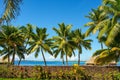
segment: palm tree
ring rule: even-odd
[[[57,25],[59,25],[59,29],[53,28],[53,30],[59,35],[57,36],[53,36],[53,38],[52,38],[54,41],[53,45],[54,49],[54,56],[57,57],[59,53],[61,54],[61,58],[63,61],[64,64],[64,54],[66,57],[66,63],[68,66],[68,56],[71,57],[72,55],[73,52],[74,54],[74,45],[71,40],[68,39],[71,27],[73,26],[71,25],[66,25],[63,23],[60,24]]]
[[[92,30],[93,34],[94,33],[97,31],[99,31],[98,38],[99,41],[101,41],[101,39],[104,35],[106,37],[106,41],[105,42],[106,46],[110,46],[114,40],[114,39],[118,34],[120,30],[120,26],[119,28],[120,24],[119,22],[120,16],[119,17],[120,13],[120,5],[119,7],[120,3],[119,4],[120,0],[103,0],[103,5],[101,5],[98,9],[97,14],[94,10],[91,14],[90,12],[90,16],[86,16],[89,18],[92,20],[93,20],[93,22],[89,22],[85,25],[88,26],[93,26],[89,28],[86,33],[86,36],[90,34]],[[96,15],[97,17],[98,18],[94,19],[95,13]],[[97,15],[98,12],[99,15]]]
[[[113,61],[118,62],[120,58],[120,48],[118,47],[111,47],[113,48],[108,49],[110,48],[106,49],[97,50],[93,55],[94,56],[96,56],[95,61],[95,63],[101,65],[108,64]]]
[[[15,17],[19,15],[20,7],[20,3],[21,5],[22,0],[3,0],[4,5],[4,9],[5,8],[3,13],[0,19],[0,23],[2,23],[4,21],[8,22],[7,23],[13,19],[17,18]]]
[[[17,51],[16,55],[18,55],[19,59],[18,66],[19,66],[22,59],[25,59],[25,54],[27,54],[25,51],[26,49],[24,45],[24,41],[22,46],[17,46]]]
[[[98,8],[99,9],[92,9],[92,13],[91,11],[88,16],[85,16],[91,20],[92,21],[87,23],[84,25],[90,27],[86,32],[85,36],[91,35],[89,34],[92,33],[96,33],[96,31],[101,29],[103,26],[102,24],[103,22],[107,20],[108,18],[107,14]],[[101,23],[101,22],[102,22],[102,23]]]
[[[103,10],[100,10],[99,8],[98,9],[92,9],[92,12],[89,13],[89,16],[85,16],[91,20],[91,22],[89,22],[87,24],[85,24],[85,26],[89,26],[89,29],[86,31],[85,36],[87,36],[90,35],[90,33],[96,33],[96,31],[99,31],[100,33],[99,33],[99,35],[102,35],[102,33],[105,33],[103,31],[101,31],[102,28],[106,29],[106,28],[104,28],[104,26],[109,20],[107,14],[105,12],[103,12]],[[101,39],[101,36],[98,36],[99,40],[101,42],[101,47],[103,49],[102,39]],[[104,30],[105,31],[105,30]],[[100,32],[101,31],[101,32]],[[101,32],[102,32],[102,33]]]
[[[120,32],[115,38],[111,45],[107,47],[109,48],[105,49],[101,49],[96,51],[93,55],[93,56],[97,56],[95,60],[96,63],[99,64],[104,65],[102,64],[107,64],[112,61],[114,61],[118,62],[120,59],[120,41],[119,36],[120,38]]]
[[[93,41],[89,39],[85,40],[85,35],[81,33],[81,30],[79,29],[77,29],[71,32],[71,37],[74,42],[75,42],[76,46],[76,48],[77,48],[79,53],[78,54],[78,65],[80,65],[80,55],[82,52],[82,47],[84,47],[86,49],[91,49],[91,41]]]
[[[14,64],[15,55],[18,54],[18,49],[19,51],[18,47],[21,46],[23,46],[24,41],[24,37],[21,33],[21,31],[19,31],[19,29],[13,26],[3,26],[1,27],[0,36],[0,40],[1,44],[0,42],[1,45],[0,45],[3,49],[3,50],[1,54],[2,55],[4,55],[4,59],[7,58],[8,58],[8,62],[10,63],[10,58],[9,60],[10,55],[12,55],[12,59],[11,63]]]
[[[119,34],[120,30],[120,21],[119,23],[120,15],[119,17],[120,13],[120,5],[119,7],[120,3],[120,0],[103,0],[103,4],[104,5],[100,6],[100,9],[104,11],[109,17],[110,21],[109,19],[109,25],[108,26],[104,26],[104,30],[106,27],[107,32],[106,30],[107,34],[107,38],[105,44],[108,46],[110,46],[114,40],[117,35]],[[104,32],[103,35],[105,35]]]
[[[47,66],[45,57],[43,51],[46,51],[52,55],[52,53],[48,43],[48,39],[47,38],[48,34],[46,34],[46,30],[48,29],[44,28],[38,28],[37,26],[36,31],[36,33],[32,34],[32,40],[29,41],[30,47],[28,50],[28,54],[29,53],[35,52],[35,57],[38,57],[39,52],[41,52],[44,60],[45,66]]]
[[[25,54],[30,54],[28,53],[27,52],[27,48],[29,44],[27,43],[31,40],[29,39],[32,39],[33,29],[33,25],[29,24],[25,25],[27,26],[21,26],[20,29],[22,32],[25,38],[24,47],[24,51],[21,51]],[[18,63],[19,66],[22,59],[22,57],[21,57]],[[23,59],[24,59],[24,58],[23,57]]]

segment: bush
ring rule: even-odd
[[[34,76],[37,80],[42,79],[51,79],[51,74],[50,76],[51,73],[46,70],[43,70],[41,66],[35,66],[34,69],[35,72],[33,74]]]
[[[0,77],[2,78],[6,77],[7,78],[14,77],[13,74],[12,70],[10,69],[12,68],[8,68],[8,66],[3,65],[1,66],[0,67]]]

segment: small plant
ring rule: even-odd
[[[3,65],[1,66],[0,67],[0,77],[7,78],[8,78],[12,77],[12,73],[11,69],[4,65]]]
[[[76,78],[76,80],[91,80],[91,77],[87,75],[86,75],[84,71],[85,71],[85,68],[78,66],[80,65],[74,64],[73,67],[73,71]]]
[[[116,72],[113,74],[114,80],[120,80],[120,72]]]
[[[35,68],[34,76],[37,80],[42,79],[51,79],[51,73],[49,71],[45,70],[43,70],[41,66],[35,66],[34,70]]]
[[[35,71],[33,75],[34,75],[34,76],[37,80],[42,78],[43,77],[42,74],[43,71],[41,66],[36,66],[34,67],[34,71]]]

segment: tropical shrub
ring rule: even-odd
[[[14,77],[11,69],[9,68],[6,67],[8,66],[0,66],[0,76],[1,78],[4,77],[8,78],[13,77]]]

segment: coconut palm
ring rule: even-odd
[[[33,25],[29,24],[25,25],[27,26],[21,26],[20,29],[22,32],[25,38],[24,47],[24,49],[23,53],[26,54],[30,54],[28,53],[27,52],[27,48],[29,44],[28,43],[32,37],[31,36],[33,33]],[[18,65],[19,65],[22,59],[22,57],[21,57],[18,63]]]
[[[118,62],[120,58],[120,48],[118,47],[111,47],[113,48],[108,49],[110,48],[106,49],[97,50],[93,55],[94,56],[96,56],[95,63],[101,65],[108,64],[113,61]]]
[[[44,28],[38,28],[37,26],[36,31],[36,33],[32,34],[32,40],[29,41],[30,47],[28,50],[28,54],[29,53],[35,52],[35,57],[38,57],[39,52],[41,52],[44,60],[45,66],[47,66],[46,61],[44,54],[44,51],[46,51],[52,55],[52,53],[48,43],[48,39],[47,38],[48,34],[46,34],[46,30],[48,29]]]
[[[82,33],[80,29],[77,29],[71,32],[71,37],[74,42],[75,42],[76,46],[76,47],[78,50],[78,65],[80,65],[80,55],[82,52],[82,47],[84,47],[86,49],[91,49],[91,41],[93,41],[89,39],[85,39],[85,35],[83,34]]]
[[[107,46],[111,45],[111,44],[114,40],[117,35],[119,34],[120,28],[120,21],[119,23],[120,15],[119,17],[120,13],[120,5],[119,7],[120,3],[120,0],[103,0],[103,5],[99,7],[101,8],[100,9],[104,11],[109,17],[110,21],[109,22],[109,26],[103,26],[105,27],[104,30],[106,28],[107,31],[108,29],[107,34],[108,32],[107,37],[106,42],[105,42]],[[104,33],[101,35],[106,35]]]
[[[103,31],[100,30],[103,29],[105,24],[109,21],[109,19],[106,13],[104,12],[102,11],[104,10],[100,10],[99,8],[97,9],[92,9],[92,13],[91,11],[88,16],[85,16],[91,20],[91,22],[89,22],[86,24],[85,25],[85,26],[89,26],[89,29],[86,31],[85,36],[91,35],[89,34],[91,33],[96,33],[98,31],[102,31],[98,34],[101,35],[102,35]],[[98,36],[100,43],[101,41],[101,47],[103,50],[102,40],[100,35],[99,38]],[[106,28],[105,27],[105,29],[106,29]],[[104,29],[104,31],[105,31],[105,30]]]
[[[114,39],[118,34],[120,30],[120,21],[119,23],[120,15],[119,17],[120,13],[120,5],[119,7],[120,3],[119,4],[120,0],[103,0],[103,6],[102,4],[99,8],[100,11],[102,11],[102,13],[99,12],[100,16],[101,14],[105,14],[106,19],[105,17],[105,19],[100,21],[98,19],[99,24],[97,25],[95,29],[93,28],[95,30],[92,30],[92,28],[92,27],[88,29],[88,32],[87,30],[86,35],[90,33],[91,30],[93,31],[94,34],[97,30],[98,32],[99,30],[98,39],[101,40],[101,37],[105,36],[106,38],[105,44],[108,46],[110,46],[114,40]],[[91,25],[92,26],[93,25],[95,21],[91,22],[85,25],[87,25],[87,26]],[[97,16],[100,18],[102,17]],[[90,19],[90,16],[89,17]]]
[[[72,55],[73,52],[74,54],[74,45],[71,40],[68,39],[71,27],[73,26],[71,25],[66,25],[63,23],[59,24],[58,23],[59,27],[57,30],[57,28],[53,28],[53,29],[57,34],[59,36],[53,36],[53,38],[52,38],[54,41],[53,45],[54,47],[54,55],[56,58],[59,54],[60,52],[61,58],[63,61],[64,63],[64,54],[66,57],[66,63],[68,66],[68,57],[71,57]]]
[[[14,18],[19,15],[20,7],[20,3],[21,5],[22,0],[3,0],[4,5],[4,9],[5,8],[3,13],[0,19],[0,23],[2,23],[4,21],[8,22],[12,20],[12,19],[16,19]]]
[[[3,53],[2,51],[1,55],[4,55],[4,59],[7,58],[8,58],[8,62],[10,62],[9,56],[10,57],[12,54],[12,59],[11,63],[14,64],[15,56],[17,53],[18,55],[18,49],[19,51],[18,47],[23,46],[24,41],[24,37],[21,33],[21,31],[19,31],[19,29],[13,26],[3,26],[1,27],[0,36],[0,40],[1,44],[0,42],[1,45],[0,45],[3,49]]]
[[[97,50],[93,55],[93,56],[97,56],[95,60],[96,63],[99,64],[107,64],[112,61],[114,61],[118,62],[120,59],[120,41],[119,36],[120,38],[120,32],[115,38],[111,45],[107,47],[109,48],[105,49]]]
[[[88,16],[85,16],[90,19],[90,20],[92,20],[84,25],[89,27],[89,28],[86,32],[85,36],[91,35],[89,34],[92,33],[96,33],[96,31],[101,29],[103,26],[101,22],[105,21],[107,18],[108,20],[108,18],[107,14],[98,8],[99,9],[92,9],[92,13],[91,11]]]

